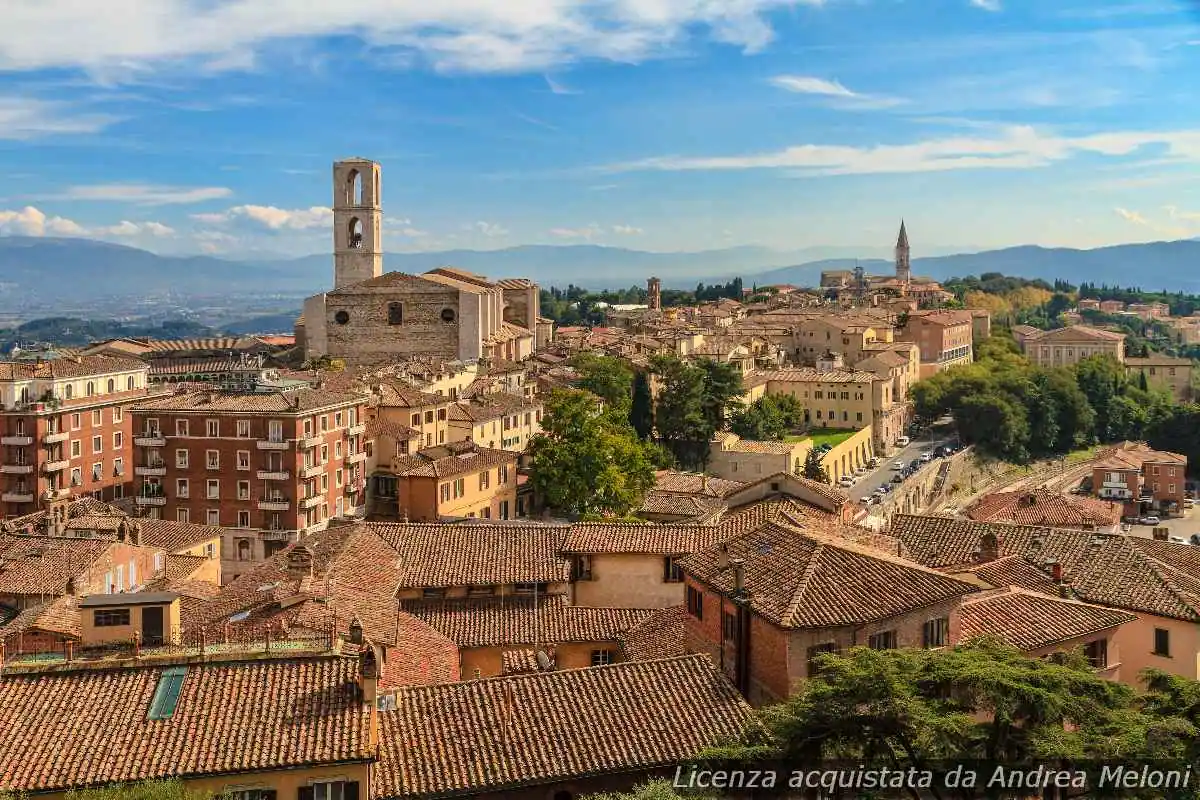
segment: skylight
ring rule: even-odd
[[[175,712],[179,701],[183,682],[187,672],[187,667],[168,667],[162,672],[151,703],[147,719],[154,720],[165,720],[171,718]]]

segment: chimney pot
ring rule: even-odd
[[[1063,581],[1063,569],[1061,563],[1055,562],[1050,565],[1051,571],[1051,577],[1056,584],[1061,584]]]
[[[745,586],[744,560],[740,559],[735,559],[731,562],[734,570],[734,585],[735,591],[740,592],[744,590]]]

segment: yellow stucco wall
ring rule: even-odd
[[[651,609],[683,604],[685,600],[685,584],[681,582],[669,583],[663,581],[664,556],[644,554],[603,554],[591,556],[593,580],[577,581],[574,585],[574,604],[580,606]]]

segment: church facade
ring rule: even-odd
[[[381,166],[367,159],[349,159],[333,164],[334,223],[334,289],[307,299],[297,327],[297,343],[303,343],[306,358],[330,357],[349,364],[378,364],[420,357],[468,361],[490,358],[520,361],[532,354],[539,317],[539,286],[525,278],[496,281],[453,267],[439,267],[420,275],[383,271],[382,235]]]

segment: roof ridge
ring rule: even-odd
[[[807,565],[796,588],[793,592],[788,607],[782,616],[784,622],[790,624],[800,606],[802,598],[807,591],[811,580],[816,570],[818,563],[824,556],[826,545],[823,541],[810,537],[804,537],[814,542],[816,546],[811,554]]]

